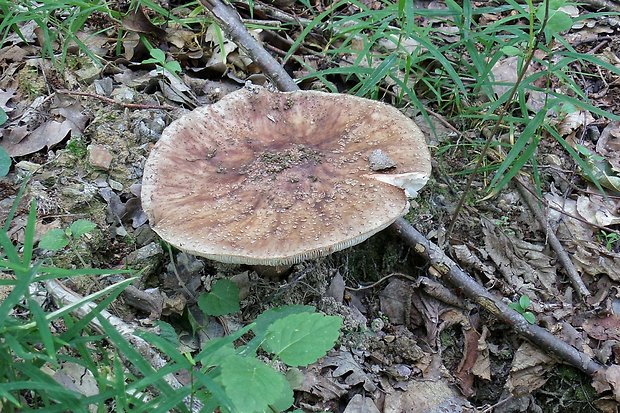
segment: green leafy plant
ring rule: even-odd
[[[521,295],[518,301],[519,302],[511,303],[508,306],[520,314],[531,324],[536,324],[536,318],[534,314],[527,309],[531,306],[531,301],[529,297],[525,295]]]
[[[41,238],[38,245],[39,248],[55,251],[63,249],[73,240],[79,239],[80,237],[96,228],[96,224],[88,220],[80,219],[75,221],[68,227],[64,229],[52,229],[45,233]]]
[[[342,321],[341,317],[327,316],[315,312],[314,307],[297,305],[274,308],[259,315],[255,322],[226,337],[214,339],[207,343],[199,354],[182,353],[177,349],[178,337],[170,326],[163,327],[160,336],[144,331],[140,335],[161,349],[171,360],[170,368],[174,370],[185,370],[193,372],[193,385],[192,396],[204,404],[205,412],[218,408],[223,412],[279,412],[288,409],[293,404],[293,392],[286,376],[263,361],[268,356],[272,362],[278,361],[289,367],[305,366],[314,362],[332,348],[338,337]],[[214,283],[210,292],[201,295],[198,300],[199,307],[208,315],[217,316],[234,313],[239,310],[238,287],[229,280],[219,280]],[[245,345],[234,345],[242,335],[252,332],[253,338]],[[263,354],[262,360],[257,359],[258,351]]]
[[[597,235],[598,240],[605,245],[605,248],[609,251],[614,251],[615,246],[620,242],[620,235],[616,232],[601,230]]]
[[[148,64],[156,64],[157,70],[165,70],[172,74],[176,76],[182,71],[180,64],[174,60],[167,60],[165,53],[161,49],[155,48],[150,48],[149,52],[152,58],[146,59],[141,63]]]

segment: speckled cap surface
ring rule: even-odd
[[[198,108],[175,121],[165,129],[146,162],[142,190],[142,202],[153,229],[165,240],[184,251],[222,262],[269,265],[286,265],[325,255],[359,243],[389,225],[409,210],[408,195],[413,196],[426,182],[430,174],[430,156],[424,137],[416,124],[393,107],[374,101],[352,96],[311,91],[271,92],[263,88],[254,87],[233,92],[214,104]],[[391,167],[381,170],[370,166],[369,158],[374,151],[389,159]]]

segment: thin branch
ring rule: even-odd
[[[57,93],[75,96],[91,97],[111,104],[120,106],[125,108],[136,109],[152,109],[171,110],[178,109],[178,107],[167,105],[143,104],[126,103],[117,101],[108,97],[92,93],[84,92],[72,91],[64,89],[59,89],[55,91]]]
[[[517,177],[517,189],[521,197],[532,212],[534,216],[545,232],[548,242],[555,252],[559,261],[565,269],[571,283],[577,292],[582,298],[591,295],[590,292],[584,283],[567,253],[561,244],[554,231],[548,224],[548,222],[541,209],[539,208],[537,200],[533,198],[525,182]]]
[[[540,348],[560,358],[567,363],[591,375],[604,367],[587,355],[554,336],[545,329],[536,325],[529,324],[522,315],[513,310],[497,298],[489,293],[484,287],[479,284],[453,261],[436,245],[427,239],[407,222],[402,218],[400,218],[389,228],[404,240],[416,252],[430,261],[433,274],[455,286],[466,296],[509,325],[519,334]]]
[[[228,38],[238,45],[251,59],[260,64],[265,75],[269,77],[280,90],[291,91],[300,89],[290,76],[283,68],[259,43],[249,32],[245,26],[236,10],[230,6],[218,0],[200,0],[204,7],[210,11],[218,24],[223,30]]]

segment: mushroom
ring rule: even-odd
[[[428,180],[430,173],[430,155],[423,135],[415,123],[394,108],[379,102],[352,96],[314,91],[272,92],[259,86],[231,93],[215,104],[198,108],[175,121],[163,131],[161,139],[155,145],[145,165],[142,190],[142,202],[153,229],[166,241],[186,252],[227,263],[279,266],[289,265],[328,254],[355,245],[388,226],[409,210],[409,200]],[[388,168],[370,168],[378,152],[390,162]]]

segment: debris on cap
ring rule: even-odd
[[[146,162],[142,190],[142,202],[153,229],[165,240],[184,251],[223,262],[266,265],[287,265],[328,254],[356,244],[385,228],[409,210],[408,196],[414,196],[430,177],[430,155],[423,134],[414,122],[392,107],[379,102],[352,96],[311,91],[271,92],[259,86],[231,93],[213,105],[198,108],[175,121],[165,129]]]

